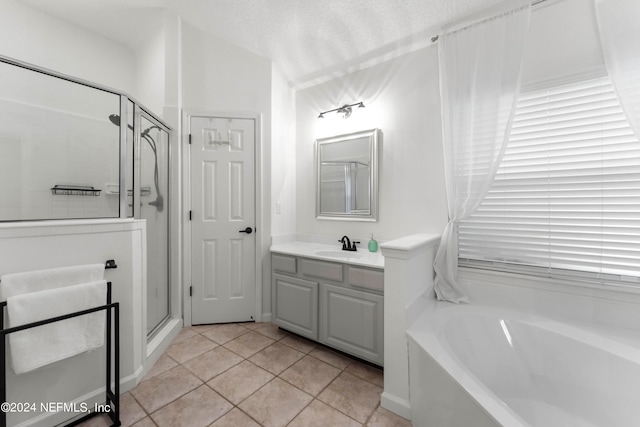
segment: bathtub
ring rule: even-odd
[[[409,371],[411,416],[414,427],[482,427],[486,426],[581,427],[640,427],[640,350],[632,345],[565,323],[492,307],[433,302],[407,332],[409,344]]]

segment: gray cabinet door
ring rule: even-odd
[[[273,289],[275,293],[275,316],[274,323],[285,329],[311,339],[318,340],[318,283],[310,281],[279,274],[273,274]]]
[[[383,296],[373,294],[323,283],[320,286],[320,342],[383,366],[384,345],[383,340],[384,333],[383,312]]]

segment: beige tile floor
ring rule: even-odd
[[[354,359],[341,355],[313,342],[288,333],[269,323],[241,323],[236,324],[204,325],[184,328],[138,386],[121,396],[121,421],[123,426],[196,427],[272,427],[279,426],[302,427],[355,427],[360,426],[383,427],[411,427],[411,422],[379,407],[383,384],[383,374],[381,370]],[[84,422],[82,427],[102,427],[110,425],[108,418],[103,415]]]

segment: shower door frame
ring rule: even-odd
[[[166,268],[167,315],[150,329],[148,323],[149,308],[148,299],[149,292],[148,273],[145,289],[145,297],[143,301],[144,323],[144,329],[147,333],[147,340],[151,340],[172,318],[172,292],[171,279],[172,275],[171,248],[171,205],[170,201],[171,191],[171,166],[173,161],[172,152],[172,129],[134,101],[134,138],[133,145],[134,149],[133,184],[133,217],[137,220],[145,219],[141,217],[142,191],[141,185],[142,167],[142,150],[141,123],[143,118],[167,133],[167,149],[166,176],[167,184],[165,202],[167,219],[166,240],[167,251]],[[150,267],[149,251],[147,247],[147,272]],[[147,240],[149,230],[147,228]]]
[[[174,156],[174,129],[153,113],[137,100],[126,93],[106,86],[12,58],[0,54],[0,62],[67,81],[73,83],[109,93],[120,98],[120,108],[119,115],[121,119],[119,138],[119,198],[118,203],[119,215],[112,217],[98,218],[102,220],[140,220],[139,214],[135,208],[136,203],[140,204],[140,152],[140,119],[143,115],[150,121],[168,132],[168,195],[171,188],[176,189],[180,188],[180,182],[178,162],[179,155]],[[183,311],[180,305],[180,289],[176,288],[180,282],[179,278],[171,276],[180,270],[179,261],[171,258],[170,244],[171,236],[176,236],[179,240],[179,225],[168,222],[167,241],[168,257],[167,261],[168,275],[168,283],[169,315],[154,329],[153,334],[146,335],[144,340],[148,343],[172,320],[181,320],[183,316]],[[67,221],[71,220],[79,223],[95,221],[97,218],[48,218],[42,219],[9,221],[5,223],[17,222]],[[127,177],[133,173],[133,195],[132,200],[133,208],[132,215],[128,215],[127,208]],[[175,218],[179,218],[178,198],[170,203],[167,198],[166,206],[167,214]],[[128,141],[129,137],[127,130],[130,103],[133,103],[133,141]],[[128,150],[133,150],[133,169],[127,170]],[[145,324],[143,329],[146,333],[146,294],[142,302],[145,316],[144,320]],[[148,347],[145,359],[150,355]],[[146,283],[143,287],[146,293]]]

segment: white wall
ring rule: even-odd
[[[433,45],[400,57],[322,84],[298,91],[296,98],[296,233],[328,234],[339,236],[346,234],[366,239],[371,231],[382,241],[417,233],[441,234],[447,219],[442,144],[437,45]],[[313,164],[314,140],[321,137],[347,133],[375,127],[380,128],[383,134],[380,171],[380,214],[378,223],[367,223],[315,220],[315,180]],[[523,63],[523,83],[525,87],[541,82],[591,70],[603,65],[602,55],[599,43],[592,2],[581,0],[558,0],[547,2],[533,8],[530,31]],[[349,119],[344,120],[331,113],[322,120],[316,118],[319,112],[361,101],[368,107],[364,110],[356,109]]]
[[[441,133],[441,124],[437,52],[436,46],[431,46],[340,78],[299,91],[296,98],[296,123],[297,127],[296,158],[296,179],[297,233],[328,234],[339,237],[345,234],[366,240],[371,232],[379,240],[389,240],[416,233],[440,234],[447,220]],[[377,223],[315,220],[314,140],[322,137],[353,132],[378,127],[382,132],[379,172],[379,219]],[[316,119],[320,112],[363,100],[366,109],[354,109],[351,118],[343,119],[331,113],[323,119]]]
[[[523,88],[542,82],[591,71],[595,68],[602,67],[604,62],[598,34],[593,1],[577,0],[559,0],[546,2],[533,8],[529,33],[523,58],[522,79]]]
[[[182,30],[182,23],[180,17],[173,13],[168,13],[165,15],[164,34],[165,39],[164,44],[164,85],[163,89],[164,97],[164,108],[162,117],[171,125],[175,132],[175,138],[179,138],[182,133],[181,111],[182,103]]]
[[[165,28],[160,27],[143,41],[134,53],[135,59],[135,92],[130,94],[157,116],[162,117],[165,104]]]
[[[117,42],[13,0],[1,0],[0,5],[0,55],[6,56],[114,89],[132,96],[155,114],[162,117],[165,104],[166,56],[166,47],[165,27],[160,27],[139,44],[135,51]],[[169,13],[175,22],[177,17]]]
[[[295,164],[296,154],[295,133],[296,129],[295,114],[295,93],[279,70],[274,65],[272,83],[272,113],[274,118],[272,126],[271,175],[271,197],[272,235],[287,235],[296,233],[296,175]]]
[[[268,320],[270,311],[270,256],[269,252],[271,231],[271,173],[272,115],[272,64],[269,60],[225,42],[183,22],[181,26],[182,41],[180,46],[181,66],[181,103],[186,113],[227,114],[236,114],[260,117],[260,126],[257,130],[260,145],[256,151],[257,155],[256,172],[258,201],[256,206],[258,235],[256,235],[258,259],[262,262],[262,272],[258,274],[261,284],[263,319]],[[190,316],[190,309],[185,307],[185,315]]]
[[[182,23],[182,98],[183,106],[187,111],[251,112],[264,114],[264,121],[263,133],[268,139],[270,134],[271,108],[271,62],[267,59],[258,56],[205,33],[188,24]]]
[[[295,158],[296,154],[295,133],[296,126],[295,117],[295,93],[277,67],[273,64],[272,73],[272,114],[273,118],[272,127],[270,162],[271,174],[270,202],[271,225],[270,236],[291,235],[296,232],[296,179]],[[263,320],[270,321],[271,305],[271,257],[267,255],[264,259],[263,275]]]
[[[123,91],[133,92],[134,56],[130,50],[121,45],[96,34],[12,0],[1,0],[0,5],[0,55],[6,56]]]
[[[0,224],[0,274],[92,262],[102,262],[109,258],[115,259],[119,269],[107,271],[106,277],[114,282],[114,299],[121,303],[121,377],[124,381],[123,392],[135,385],[144,373],[147,356],[144,301],[146,266],[144,224],[118,220],[98,224],[90,220],[73,227],[69,222],[6,224]],[[162,28],[136,54],[122,45],[12,0],[1,0],[0,5],[0,55],[26,62],[124,92],[149,105],[155,114],[162,114],[164,105],[164,71],[165,63]],[[103,369],[98,352],[92,352],[32,373],[9,379],[9,396],[12,401],[58,401],[71,402],[77,398],[91,399],[102,383]],[[117,102],[114,110],[97,114],[95,108],[86,108],[83,113],[104,122],[105,131],[117,130],[107,119],[108,113],[117,113]],[[177,289],[180,279],[177,247],[172,266],[172,279]],[[49,426],[62,421],[67,414],[60,414],[55,420],[49,419],[39,421],[35,425]],[[174,314],[181,315],[181,299],[174,294]],[[29,418],[33,414],[20,414],[10,424]],[[64,168],[64,163],[48,161],[55,168]],[[96,158],[101,158],[100,153],[87,151]],[[173,205],[172,214],[178,211],[178,205]],[[74,97],[76,106],[83,103]],[[98,393],[98,397],[102,401],[104,393]],[[175,201],[180,199],[174,191]],[[141,90],[136,90],[136,80]],[[60,97],[52,97],[57,103]]]
[[[122,393],[133,387],[143,372],[145,338],[142,302],[144,281],[143,260],[145,256],[144,222],[95,221],[75,222],[0,224],[0,275],[25,271],[104,262],[113,258],[119,268],[105,271],[105,279],[112,282],[113,300],[120,303],[121,378],[123,382]],[[104,401],[104,392],[99,389],[104,387],[104,348],[70,358],[18,376],[8,369],[7,388],[8,402],[72,402],[86,399]],[[48,426],[62,422],[75,414],[61,413],[33,425]],[[34,413],[9,414],[8,425],[34,418]]]

